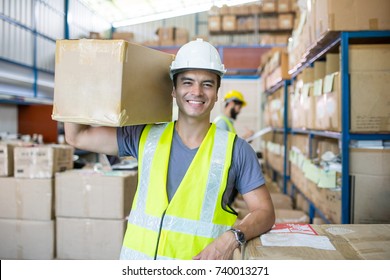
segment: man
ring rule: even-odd
[[[247,240],[253,238],[270,229],[275,221],[273,205],[265,184],[254,150],[243,140],[238,138],[232,133],[218,129],[210,121],[210,113],[216,101],[221,78],[226,71],[215,48],[208,43],[198,39],[182,46],[171,66],[170,74],[173,81],[172,95],[175,99],[179,109],[178,120],[167,124],[130,126],[121,128],[93,127],[69,123],[65,124],[66,140],[71,144],[81,149],[113,155],[126,156],[134,156],[139,162],[139,182],[130,215],[121,253],[121,259],[231,259],[234,249]],[[236,228],[231,228],[236,219],[236,214],[229,205],[237,192],[242,193],[250,212]]]
[[[238,114],[240,113],[242,108],[246,106],[246,102],[242,93],[236,90],[228,91],[224,97],[224,101],[225,105],[224,110],[222,114],[215,118],[214,122],[218,128],[224,129],[231,132],[236,133],[234,126],[234,122],[237,118]],[[253,135],[254,133],[252,130],[246,129],[245,135],[240,136],[244,139],[246,139]]]

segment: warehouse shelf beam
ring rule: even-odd
[[[285,126],[284,124],[283,135],[283,142],[284,146],[283,155],[283,168],[284,172],[283,177],[283,192],[287,194],[287,183],[289,179],[287,172],[288,154],[288,148],[287,150],[288,144],[288,134],[290,129],[289,128],[287,124],[288,124],[288,114],[284,114],[283,119]],[[288,103],[288,87],[291,83],[290,80],[285,80],[283,84],[284,88],[283,87],[284,105],[284,112],[287,112],[289,104]]]
[[[291,131],[292,134],[307,134],[315,136],[321,136],[329,138],[340,139],[341,139],[341,134],[340,132],[324,131],[310,130],[293,128]]]

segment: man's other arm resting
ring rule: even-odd
[[[250,240],[271,229],[275,221],[275,214],[273,204],[269,192],[265,186],[262,186],[243,195],[244,201],[246,202],[249,212],[235,228],[241,230],[245,235],[246,240]],[[238,247],[238,244],[233,233],[229,231],[217,238],[195,257],[193,259],[199,260],[208,259],[232,259],[234,249]]]

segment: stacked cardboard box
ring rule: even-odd
[[[340,184],[341,172],[340,174],[341,165],[334,162],[328,165],[327,164],[319,165],[322,157],[325,153],[332,154],[336,156],[340,153],[337,141],[333,139],[311,139],[312,154],[309,154],[309,142],[307,136],[299,135],[293,135],[291,139],[292,143],[291,149],[289,153],[289,158],[291,170],[291,180],[301,193],[308,199],[324,214],[328,221],[335,223],[341,223],[341,193]]]
[[[390,149],[385,149],[353,148],[350,152],[351,197],[352,204],[351,215],[351,223],[362,224],[378,224],[382,223],[385,224],[390,223]]]
[[[55,232],[54,209],[54,181],[53,177],[56,172],[62,171],[73,168],[73,148],[67,145],[16,146],[7,144],[3,146],[3,159],[8,158],[8,171],[15,170],[15,177],[0,177],[0,241],[2,245],[0,248],[0,258],[11,259],[53,259],[55,256]],[[11,172],[2,172],[6,175],[12,175]],[[9,163],[13,163],[13,168],[9,168]]]
[[[358,31],[381,30],[390,30],[390,19],[388,11],[390,10],[390,2],[386,0],[374,0],[370,2],[363,0],[310,0],[308,5],[311,9],[301,7],[298,24],[294,28],[291,40],[289,44],[289,68],[291,72],[297,69],[305,59],[306,54],[316,47],[321,47],[321,40],[334,31]]]
[[[133,171],[121,172],[122,171],[97,172],[90,170],[74,170],[56,174],[55,181],[55,190],[56,194],[55,198],[57,227],[56,228],[56,235],[57,259],[118,259],[127,222],[126,218],[130,211],[137,184],[137,172]]]
[[[371,132],[379,132],[386,133],[390,132],[390,96],[388,92],[388,86],[390,83],[390,44],[385,44],[381,45],[351,45],[349,51],[349,66],[351,98],[351,131],[364,133]]]
[[[37,179],[6,177],[0,177],[0,244],[0,259],[53,259],[55,256],[55,225],[53,207],[54,194],[52,178]]]
[[[5,176],[13,176],[14,172],[14,168],[13,155],[14,145],[6,142],[0,142],[0,177]]]
[[[264,85],[264,90],[268,90],[283,80],[291,78],[288,72],[288,54],[285,48],[280,48],[276,47],[265,53],[261,58],[260,64],[261,70],[261,75]]]
[[[187,29],[178,27],[160,27],[156,32],[158,36],[159,40],[159,45],[162,46],[180,46],[188,42],[189,40],[189,33]]]

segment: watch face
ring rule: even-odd
[[[238,240],[242,243],[246,242],[245,241],[245,237],[244,234],[240,231],[237,232]]]
[[[231,230],[235,235],[237,242],[241,244],[239,245],[243,245],[246,242],[244,233],[237,229],[231,229]]]

